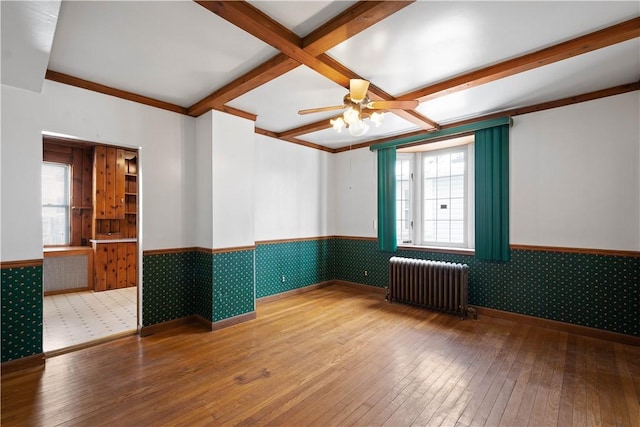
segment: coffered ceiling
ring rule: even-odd
[[[640,1],[539,2],[333,1],[196,1],[116,1],[2,2],[2,83],[37,91],[38,76],[99,91],[197,117],[213,108],[255,119],[256,132],[293,142],[333,151],[407,134],[413,134],[504,111],[519,112],[546,107],[550,101],[581,99],[640,89]],[[382,125],[359,137],[334,131],[327,122],[339,112],[333,111],[300,116],[297,110],[341,104],[352,77],[370,80],[369,97],[373,100],[416,99],[421,102],[414,111],[387,111]],[[27,83],[14,80],[26,62],[34,75]]]

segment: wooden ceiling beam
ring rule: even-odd
[[[441,125],[441,129],[447,129],[481,121],[507,116],[516,116],[565,106],[594,100],[640,90],[640,81],[637,81],[578,95],[541,103],[528,106],[515,108],[472,118]],[[352,149],[361,148],[402,138],[417,136],[423,134],[428,134],[423,131],[415,131],[399,135],[391,136],[363,142],[355,145],[338,148],[333,150],[334,154]],[[432,140],[429,142],[436,142],[436,140]]]
[[[194,104],[188,108],[188,114],[196,117],[212,109],[217,108],[234,99],[260,86],[265,83],[282,75],[298,67],[300,63],[281,53],[241,76]]]
[[[279,139],[287,140],[287,138],[294,138],[298,136],[330,128],[331,126],[328,119],[324,119],[315,122],[306,124],[302,126],[285,131],[277,133]]]
[[[302,39],[302,47],[308,53],[314,56],[318,56],[357,34],[416,1],[414,0],[408,1],[361,1],[355,4],[328,22]]]
[[[263,18],[269,27],[278,29],[278,34],[290,42],[302,46],[304,51],[315,56],[337,45],[411,3],[415,0],[413,0],[392,2],[384,1],[366,1],[357,3],[310,34],[303,39],[298,39],[296,35],[264,15]],[[213,108],[224,104],[297,67],[301,63],[281,53],[241,76],[189,107],[189,115],[198,116]],[[206,7],[206,2],[198,2],[201,6]],[[259,11],[254,14],[259,16]]]
[[[197,3],[248,33],[275,48],[287,56],[345,87],[349,85],[349,78],[333,69],[319,60],[314,56],[304,51],[302,47],[302,40],[294,33],[284,27],[248,3],[237,1],[204,1],[196,0]]]
[[[181,106],[130,92],[118,89],[55,71],[47,69],[45,79],[108,95],[150,106],[170,111],[181,114],[187,114],[187,109]]]
[[[625,41],[640,37],[640,17],[632,19],[573,39],[547,48],[474,71],[413,91],[398,97],[399,100],[412,100],[416,99],[422,102],[494,81],[576,56]]]
[[[416,1],[362,1],[354,5],[302,39],[286,28],[246,2],[202,1],[195,0],[198,4],[282,52],[281,54],[264,63],[201,100],[187,109],[190,115],[198,116],[215,107],[223,104],[291,70],[301,63],[309,67],[342,86],[348,89],[350,78],[362,78],[322,52],[324,52]],[[415,111],[393,110],[392,112],[426,130],[438,128],[437,123]],[[372,100],[394,100],[395,98],[371,84],[369,90]],[[285,63],[286,56],[290,60]]]

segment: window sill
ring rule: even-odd
[[[430,246],[408,245],[404,245],[399,245],[398,248],[400,250],[408,250],[428,252],[443,253],[451,254],[466,255],[471,256],[475,255],[475,249],[459,248],[442,247]]]

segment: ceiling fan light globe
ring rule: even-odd
[[[351,107],[349,107],[343,114],[344,121],[347,125],[352,126],[358,121],[360,121],[360,115],[358,111]]]
[[[343,119],[339,117],[339,118],[330,120],[330,123],[335,130],[339,133],[341,133],[342,130],[345,125],[345,123]]]
[[[379,127],[382,123],[384,112],[375,112],[371,114],[370,119],[376,126],[377,127]]]
[[[355,137],[361,136],[366,133],[369,128],[369,126],[361,120],[358,120],[354,123],[349,125],[348,129],[350,134]]]

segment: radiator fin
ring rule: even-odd
[[[462,317],[466,317],[468,309],[468,265],[463,264],[398,257],[391,257],[389,265],[389,284],[387,298],[390,302],[394,301],[416,305],[458,314]]]

